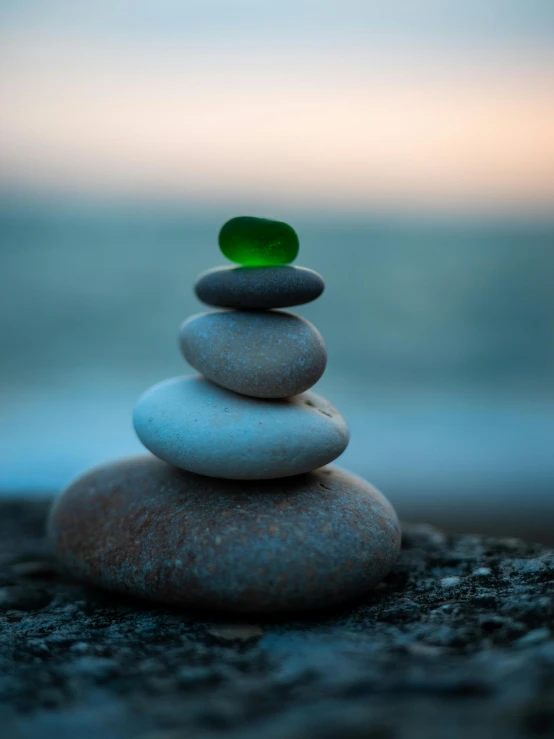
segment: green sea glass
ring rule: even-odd
[[[261,218],[242,216],[231,219],[224,224],[220,231],[218,240],[221,251],[231,261],[246,266],[262,266],[286,264],[291,262],[296,258],[299,248],[298,236],[292,227],[282,222]]]

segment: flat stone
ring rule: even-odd
[[[333,405],[317,394],[310,392],[279,401],[262,400],[239,395],[218,386],[200,376],[195,375],[170,379],[155,385],[140,398],[134,412],[134,427],[142,443],[158,457],[180,468],[200,474],[231,479],[266,479],[290,476],[310,471],[329,463],[338,457],[348,444],[349,434],[345,421]]]
[[[55,503],[49,523],[49,535],[59,559],[72,574],[85,581],[117,591],[182,606],[238,612],[268,612],[326,607],[363,594],[380,581],[392,567],[400,549],[400,531],[396,515],[387,500],[366,481],[331,466],[286,480],[240,482],[210,478],[179,470],[149,455],[112,462],[89,472],[71,485]]]
[[[221,307],[239,309],[271,309],[289,307],[308,303],[318,298],[324,290],[324,279],[316,272],[307,268],[288,266],[251,267],[225,267],[211,268],[201,274],[195,284],[195,291],[198,298],[206,304]]]
[[[242,394],[259,398],[286,398],[306,391],[319,380],[326,368],[327,354],[323,339],[313,324],[301,317],[281,311],[213,311],[192,316],[182,324],[180,332],[180,344],[183,355],[189,364],[209,379],[221,386]]]

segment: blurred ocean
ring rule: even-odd
[[[328,285],[321,299],[296,311],[314,322],[326,338],[329,355],[328,370],[316,388],[336,404],[349,421],[352,443],[338,463],[370,479],[385,491],[405,518],[428,520],[453,528],[518,534],[546,540],[554,538],[554,266],[554,221],[369,216],[363,217],[269,214],[292,222],[300,235],[301,249],[297,263],[321,271]],[[194,213],[175,209],[6,201],[0,209],[0,331],[1,361],[0,491],[54,491],[91,465],[141,450],[131,427],[131,412],[138,394],[160,379],[191,371],[179,356],[176,339],[178,325],[187,315],[204,310],[191,288],[199,271],[225,262],[217,249],[217,229],[233,212]]]

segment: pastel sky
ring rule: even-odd
[[[407,0],[386,3],[369,0],[265,2],[261,0],[95,0],[94,4],[69,0],[0,0],[0,188],[5,192],[24,191],[208,203],[222,200],[242,203],[359,210],[370,208],[430,210],[545,211],[554,205],[554,2],[550,0]]]

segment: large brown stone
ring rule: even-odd
[[[49,520],[49,535],[59,559],[75,576],[99,586],[155,600],[187,606],[247,612],[313,608],[332,605],[364,593],[382,579],[392,567],[400,548],[400,531],[395,513],[388,501],[366,481],[335,468],[326,467],[304,475],[268,481],[234,481],[201,476],[177,469],[149,455],[113,462],[92,470],[72,484],[56,501]]]

